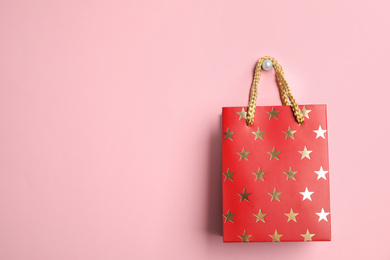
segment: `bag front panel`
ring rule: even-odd
[[[289,106],[262,106],[256,107],[255,120],[251,127],[246,126],[245,113],[245,107],[224,107],[222,115],[222,136],[223,152],[222,156],[223,208],[223,236],[224,242],[236,242],[247,241],[251,242],[292,241],[328,241],[331,237],[328,150],[328,137],[326,115],[326,105],[307,105],[299,107],[303,110],[305,117],[305,124],[301,126],[296,122]]]

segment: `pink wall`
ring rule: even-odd
[[[59,1],[1,0],[0,5],[0,259],[95,259],[309,259],[390,259],[388,243],[390,228],[389,104],[390,2],[385,0],[371,1],[342,0],[320,1],[307,0],[295,1],[105,1],[101,0]],[[283,243],[223,244],[221,234],[221,142],[220,122],[221,106],[246,106],[255,61],[263,55],[273,55],[282,64],[294,95],[300,104],[328,104],[328,126],[330,157],[332,228],[332,242],[302,243]],[[262,77],[258,105],[280,105],[273,72],[265,72]]]

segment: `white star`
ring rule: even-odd
[[[317,179],[318,181],[321,177],[322,178],[326,180],[326,173],[328,173],[328,171],[324,171],[322,165],[319,171],[315,171],[315,172],[318,176]]]
[[[319,217],[319,221],[323,220],[328,221],[327,219],[327,215],[331,214],[329,213],[330,212],[326,213],[323,208],[322,209],[320,213],[316,213]]]
[[[308,200],[312,201],[311,196],[314,192],[309,192],[307,186],[304,192],[300,192],[301,195],[303,195],[303,199],[302,201],[306,199],[310,199]]]
[[[320,125],[318,130],[312,130],[317,134],[316,139],[319,137],[321,137],[325,139],[325,136],[324,135],[327,130],[323,130],[321,126],[322,125]]]

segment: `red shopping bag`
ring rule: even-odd
[[[223,126],[222,133],[223,151],[222,155],[223,209],[223,242],[308,241],[331,241],[331,231],[328,151],[328,141],[326,105],[298,105],[294,99],[285,80],[282,68],[274,58],[264,57],[258,61],[252,86],[249,107],[224,107],[222,115]],[[272,60],[281,96],[283,106],[256,106],[257,88],[260,76],[262,62]]]

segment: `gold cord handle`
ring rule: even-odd
[[[283,105],[290,105],[297,122],[301,125],[305,124],[304,123],[304,119],[303,115],[294,98],[284,77],[284,73],[282,68],[275,58],[268,56],[260,58],[256,65],[255,72],[251,87],[249,105],[247,113],[247,125],[252,126],[254,119],[256,106],[256,102],[258,89],[258,85],[260,78],[262,65],[264,60],[270,60],[272,61],[278,86],[280,91],[280,95]]]

